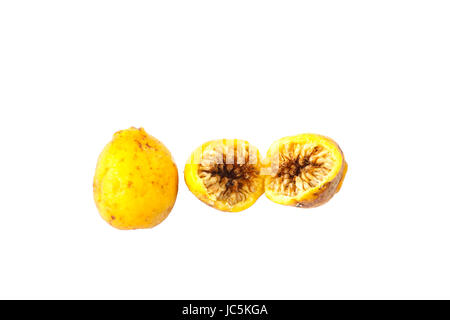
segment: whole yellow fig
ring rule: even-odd
[[[162,222],[170,213],[175,203],[178,190],[178,170],[168,149],[159,141],[146,133],[143,128],[138,129],[132,128],[116,132],[111,142],[107,144],[98,159],[93,185],[95,203],[102,218],[115,228],[126,230],[131,229],[151,228]]]

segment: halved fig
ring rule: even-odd
[[[347,165],[342,151],[336,142],[325,136],[314,134],[302,134],[283,138],[273,143],[269,149],[264,165],[266,171],[265,186],[265,192],[267,197],[274,202],[281,204],[305,208],[317,207],[329,201],[340,189],[347,170]]]
[[[252,146],[246,141],[235,139],[221,139],[207,142],[195,150],[186,163],[184,173],[185,181],[190,191],[199,199],[205,203],[221,211],[236,212],[246,209],[255,203],[264,191],[264,178],[260,173],[262,165],[260,154],[256,147]]]

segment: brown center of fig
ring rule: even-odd
[[[255,191],[254,180],[258,175],[259,171],[256,165],[252,163],[248,147],[238,150],[236,146],[226,147],[222,148],[217,148],[204,154],[203,155],[198,168],[198,175],[202,180],[209,194],[214,196],[218,200],[225,201],[230,205],[234,205],[239,202],[246,200],[249,194]]]
[[[272,159],[272,172],[271,174],[273,178],[270,185],[273,190],[288,196],[293,196],[299,193],[315,187],[325,180],[332,168],[334,163],[329,152],[324,147],[315,145],[305,144],[297,144],[293,143],[284,146],[280,151],[278,155],[278,159]]]

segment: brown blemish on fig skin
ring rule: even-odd
[[[116,219],[115,216],[111,216],[111,219],[114,220]]]
[[[141,150],[143,150],[143,148],[142,144],[139,140],[135,140],[135,141],[138,145]]]
[[[128,181],[128,185],[127,185],[129,189],[133,184],[133,182],[132,181]]]

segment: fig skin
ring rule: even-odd
[[[257,200],[264,192],[264,177],[259,174],[255,178],[255,188],[254,192],[249,193],[246,199],[231,205],[225,201],[217,200],[215,196],[209,193],[203,181],[200,177],[198,172],[200,166],[200,162],[204,154],[211,151],[216,147],[220,147],[232,144],[243,145],[247,145],[255,150],[256,160],[255,166],[259,171],[262,167],[260,152],[246,141],[237,139],[220,139],[209,141],[196,148],[187,161],[184,170],[184,176],[185,182],[188,188],[199,200],[211,207],[221,211],[230,212],[239,212],[247,209],[254,204]]]
[[[138,129],[132,127],[115,133],[111,142],[106,145],[98,159],[93,185],[95,202],[101,217],[113,227],[123,230],[151,228],[161,223],[170,213],[175,203],[178,190],[178,170],[168,149],[157,139],[147,134],[143,128]]]
[[[345,160],[343,152],[337,143],[330,138],[322,135],[314,134],[301,134],[295,136],[285,137],[274,142],[271,146],[264,161],[264,167],[267,173],[265,180],[265,191],[267,198],[276,203],[284,205],[305,208],[312,208],[320,206],[329,201],[340,189],[348,169],[348,165]],[[274,154],[280,150],[284,145],[290,143],[298,143],[303,144],[310,143],[325,147],[332,155],[335,160],[334,166],[328,179],[323,181],[317,186],[295,195],[286,195],[278,193],[270,188],[270,184],[272,177],[270,174],[271,160]]]

